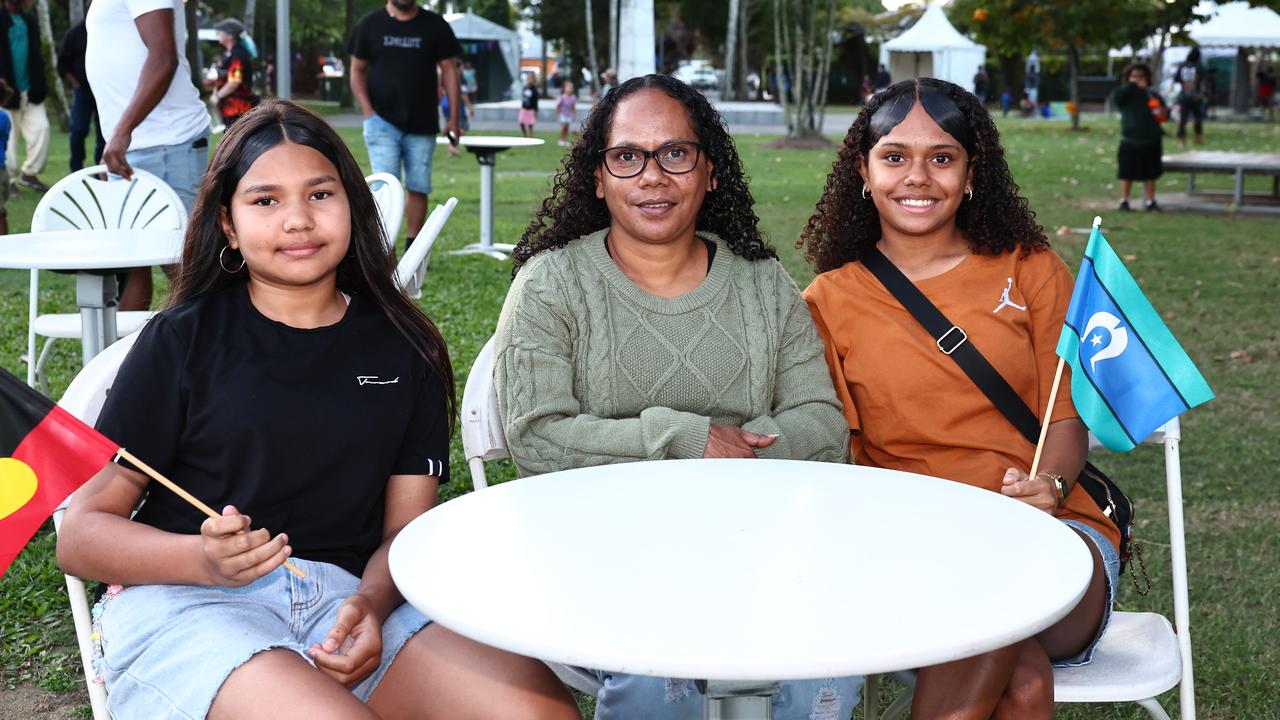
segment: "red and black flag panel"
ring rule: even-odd
[[[61,502],[105,466],[120,447],[5,370],[0,369],[0,578],[37,530]]]

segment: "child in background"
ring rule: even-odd
[[[521,103],[521,108],[518,119],[521,130],[524,137],[532,137],[537,115],[539,94],[537,86],[537,77],[532,73],[527,73],[526,78],[526,84],[522,90]]]
[[[562,93],[557,103],[557,113],[560,126],[560,137],[558,143],[560,147],[566,147],[570,144],[568,139],[571,125],[575,119],[576,95],[575,87],[572,81],[566,81],[562,88]]]

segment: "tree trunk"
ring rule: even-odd
[[[68,104],[62,78],[56,71],[56,45],[52,33],[48,0],[38,0],[36,5],[38,25],[43,44],[42,54],[44,59],[46,80],[51,91],[46,101],[47,108],[58,120],[60,126],[65,127],[69,126]]]
[[[726,46],[724,57],[724,77],[721,89],[721,100],[736,100],[734,88],[735,60],[740,4],[740,0],[729,0],[728,7]]]
[[[340,95],[339,104],[340,108],[355,108],[354,96],[350,86],[351,58],[347,56],[344,60],[344,79]],[[349,40],[358,19],[356,5],[356,0],[345,0],[345,25],[344,40]],[[255,0],[246,0],[251,4]]]
[[[824,33],[826,40],[823,53],[820,72],[818,91],[815,100],[819,107],[819,112],[815,130],[818,135],[824,131],[828,87],[834,44],[834,25],[835,13],[834,0],[827,0],[827,14]]]
[[[785,11],[785,0],[773,0],[774,52],[775,60],[774,67],[775,87],[778,101],[784,113],[784,119],[790,135],[793,125],[792,113],[787,101],[785,59],[788,55],[786,51],[786,43],[782,29],[785,23],[782,17]]]
[[[186,47],[180,49],[188,60],[193,84],[198,88],[204,88],[198,46],[198,32],[197,3],[189,2],[183,4],[184,10],[184,18],[187,34],[187,40]]]
[[[618,36],[619,6],[620,0],[609,0],[609,12],[610,62],[609,67],[617,72],[619,61]]]
[[[738,34],[739,39],[738,46],[738,70],[737,75],[742,96],[748,99],[755,99],[747,97],[748,55],[747,51],[749,34],[750,0],[742,0]]]
[[[799,138],[806,136],[805,130],[808,124],[807,79],[808,67],[806,61],[807,57],[803,27],[804,9],[804,0],[799,0],[794,15],[794,38],[791,50],[792,66],[795,70],[793,77],[794,96],[796,108],[795,113],[795,125],[791,130],[790,137]]]
[[[242,20],[244,26],[251,37],[255,36],[254,27],[256,12],[256,0],[245,0],[244,16]]]
[[[1069,67],[1069,93],[1072,110],[1071,114],[1072,130],[1080,130],[1079,81],[1079,48],[1074,44],[1069,44],[1067,48]]]
[[[84,0],[69,0],[68,5],[69,26],[73,26],[84,20]]]
[[[599,85],[599,75],[600,69],[597,63],[596,47],[594,34],[593,5],[592,0],[585,0],[586,24],[587,46],[591,77],[591,87],[590,91],[593,96],[598,95]]]

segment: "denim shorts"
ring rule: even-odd
[[[1114,605],[1119,579],[1119,567],[1120,563],[1118,551],[1100,531],[1084,523],[1073,520],[1061,520],[1064,524],[1081,533],[1098,549],[1104,565],[1107,598],[1102,619],[1096,635],[1086,648],[1075,656],[1051,662],[1053,667],[1072,667],[1085,665],[1091,661],[1097,646],[1110,621]]]
[[[152,173],[169,185],[184,203],[189,217],[193,209],[194,203],[208,165],[209,155],[209,129],[207,128],[191,138],[178,144],[158,146],[126,152],[126,158],[130,166]]]
[[[595,720],[628,720],[634,718],[649,720],[701,720],[703,716],[703,697],[693,680],[644,676],[597,671],[590,671],[604,683],[597,696]],[[772,697],[773,720],[847,720],[859,702],[863,676],[853,677],[782,681],[778,693]]]
[[[218,691],[231,672],[259,652],[275,648],[291,649],[312,663],[305,651],[313,644],[322,642],[334,624],[340,604],[358,589],[359,579],[335,565],[292,558],[291,562],[307,574],[300,579],[283,567],[244,587],[232,588],[186,585],[139,585],[105,596],[94,610],[103,651],[102,673],[108,693],[108,707],[113,717],[196,720],[205,718]],[[430,621],[407,603],[390,614],[382,626],[383,653],[380,666],[351,691],[364,702],[378,685],[403,645]]]
[[[412,134],[406,133],[375,113],[363,120],[363,134],[373,173],[386,172],[398,177],[402,177],[405,188],[412,192],[429,195],[432,187],[431,179],[432,163],[436,140],[436,135]]]

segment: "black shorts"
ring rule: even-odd
[[[1162,157],[1162,142],[1158,140],[1153,143],[1138,143],[1122,140],[1119,146],[1118,155],[1118,179],[1125,180],[1141,181],[1156,180],[1163,174]]]

